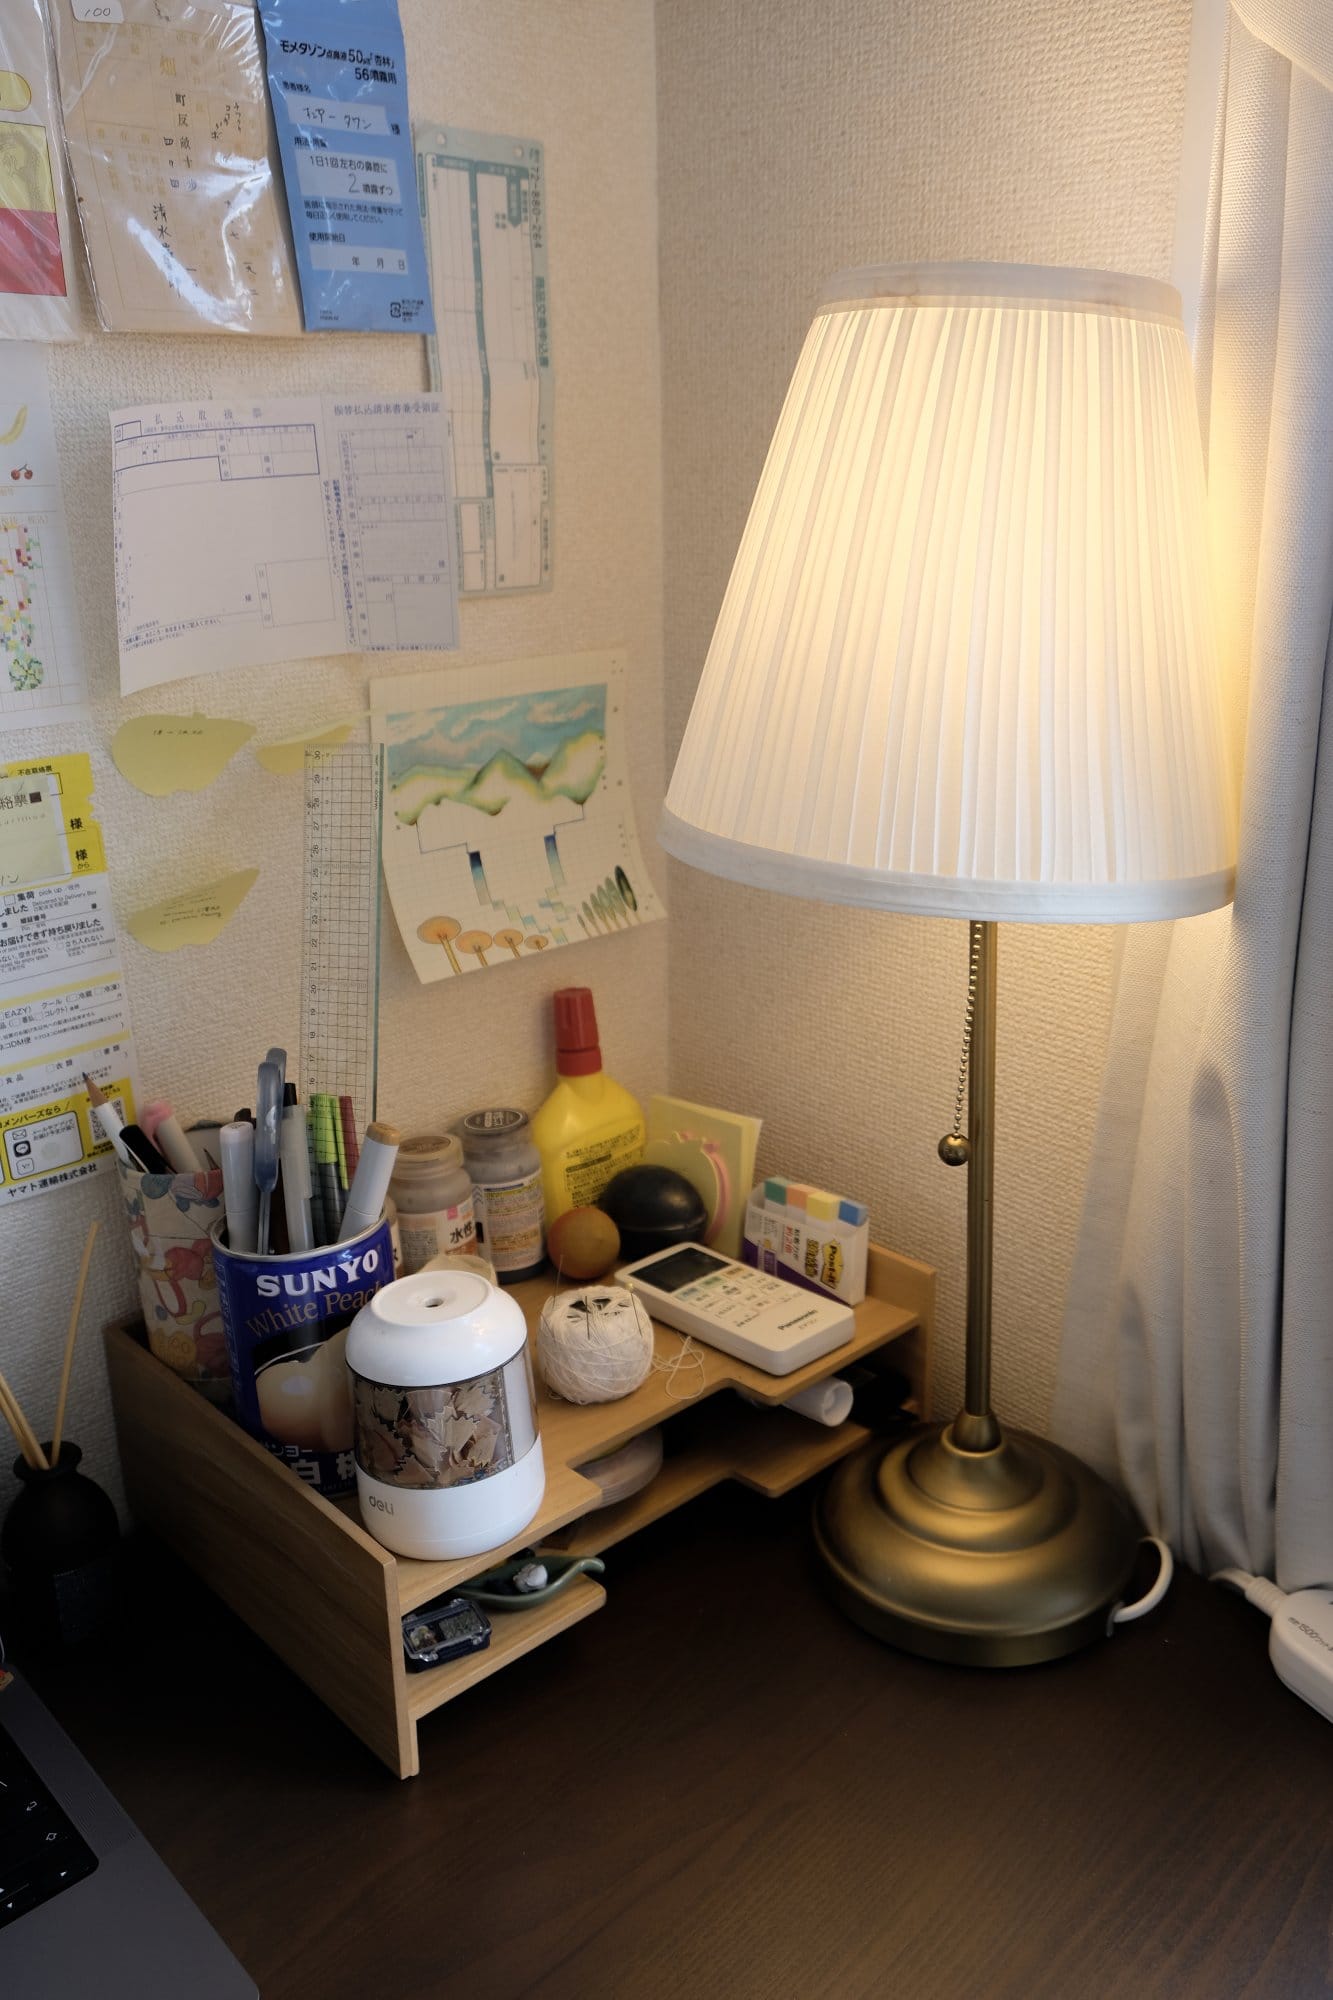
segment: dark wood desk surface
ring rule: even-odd
[[[805,1501],[769,1505],[727,1489],[610,1554],[608,1608],[437,1714],[422,1728],[422,1776],[398,1783],[242,1628],[159,1550],[140,1562],[125,1633],[93,1661],[33,1673],[37,1686],[271,2000],[488,1994],[590,2000],[890,1995],[919,2000],[971,2000],[971,1996],[1304,1996],[1332,1991],[1333,1729],[1278,1684],[1266,1660],[1266,1622],[1237,1599],[1184,1574],[1159,1614],[1061,1665],[991,1675],[923,1663],[883,1648],[844,1621],[820,1596],[806,1556]]]

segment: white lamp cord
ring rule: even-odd
[[[1264,1578],[1255,1576],[1238,1568],[1224,1568],[1211,1574],[1210,1581],[1231,1586],[1244,1595],[1247,1601],[1261,1608],[1271,1619],[1285,1601],[1286,1595],[1276,1584]]]
[[[1161,1602],[1170,1586],[1174,1572],[1173,1556],[1168,1546],[1160,1537],[1149,1535],[1141,1538],[1141,1542],[1152,1546],[1158,1551],[1159,1567],[1156,1579],[1144,1595],[1128,1604],[1116,1604],[1108,1616],[1107,1635],[1111,1636],[1118,1625],[1134,1621],[1148,1614]]]

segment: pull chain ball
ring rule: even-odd
[[[941,1138],[938,1145],[939,1158],[948,1166],[958,1166],[967,1164],[970,1159],[970,1146],[966,1137],[954,1132]]]

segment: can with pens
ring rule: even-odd
[[[217,1168],[198,1172],[146,1173],[118,1160],[117,1169],[137,1272],[149,1350],[213,1402],[224,1405],[231,1401],[232,1382],[215,1270],[212,1233],[223,1213],[223,1177]]]
[[[352,1405],[345,1361],[346,1329],[359,1310],[394,1275],[389,1223],[383,1214],[345,1240],[274,1256],[230,1249],[225,1219],[214,1225],[212,1240],[222,1318],[225,1329],[235,1414],[245,1428],[309,1484],[328,1496],[350,1491],[355,1482]]]

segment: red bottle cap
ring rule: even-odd
[[[583,986],[557,989],[553,996],[556,1044],[556,1069],[558,1075],[587,1075],[601,1070],[602,1062],[594,1000],[591,989]]]

